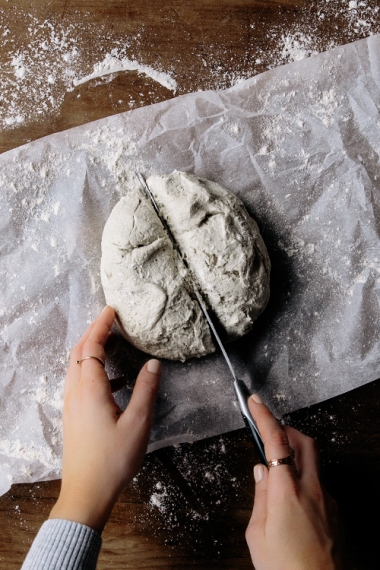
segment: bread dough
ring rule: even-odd
[[[214,350],[210,332],[198,304],[194,300],[186,280],[186,274],[168,237],[150,202],[142,193],[141,189],[133,189],[118,202],[106,223],[103,234],[102,243],[101,277],[107,303],[115,309],[120,330],[127,339],[138,348],[150,354],[163,358],[184,360],[192,356],[201,356]]]
[[[139,187],[131,189],[116,205],[105,225],[102,241],[101,277],[107,303],[115,308],[122,334],[138,348],[154,356],[182,361],[192,357],[205,355],[215,350],[207,323],[194,297],[186,270],[180,261],[153,207]],[[249,215],[239,199],[216,183],[175,170],[171,175],[149,177],[147,183],[188,265],[191,275],[224,332],[225,340],[232,340],[248,332],[268,302],[270,264],[267,252],[256,223]]]

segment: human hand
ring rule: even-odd
[[[105,347],[115,316],[114,310],[107,306],[99,317],[93,322],[72,351],[65,383],[65,399],[63,415],[63,442],[62,487],[57,503],[53,508],[50,517],[70,520],[84,524],[101,533],[120,492],[132,479],[140,469],[148,443],[154,405],[159,386],[160,364],[158,360],[151,360],[143,367],[138,376],[129,405],[124,412],[115,403],[107,375],[101,363],[95,359],[88,359],[78,365],[77,361],[89,355],[105,360]]]
[[[337,518],[337,509],[334,501],[323,489],[319,480],[318,457],[315,441],[289,426],[281,427],[274,417],[258,396],[254,395],[249,402],[250,410],[258,426],[265,445],[265,451],[268,461],[287,457],[294,449],[296,467],[291,465],[280,465],[267,469],[264,465],[258,464],[254,466],[255,496],[253,511],[246,533],[246,537],[255,570],[334,570],[342,568],[339,557],[338,540],[339,536]]]

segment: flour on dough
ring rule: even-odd
[[[121,331],[128,340],[138,348],[150,354],[163,358],[183,360],[212,352],[214,348],[209,330],[198,305],[190,293],[186,280],[186,273],[181,267],[176,253],[151,204],[139,189],[133,189],[117,203],[105,225],[102,242],[101,277],[107,303],[115,309]]]
[[[154,356],[176,360],[202,356],[215,350],[207,323],[191,291],[186,269],[182,266],[164,229],[151,204],[139,188],[133,188],[116,205],[105,225],[102,242],[101,277],[107,303],[116,309],[122,334],[136,347]],[[268,300],[270,264],[267,252],[257,226],[239,199],[216,183],[175,170],[171,175],[150,177],[147,182],[172,233],[188,264],[191,275],[229,340],[242,336],[251,329],[254,321],[265,307]]]

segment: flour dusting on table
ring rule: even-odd
[[[136,71],[149,77],[175,93],[177,87],[176,82],[169,73],[162,70],[158,67],[149,66],[127,55],[140,43],[139,35],[122,39],[112,37],[112,33],[103,26],[91,24],[66,24],[60,21],[42,20],[32,14],[19,10],[18,17],[25,29],[24,43],[16,43],[13,33],[14,20],[11,18],[6,22],[8,14],[3,13],[3,21],[0,25],[0,46],[7,56],[0,72],[0,125],[4,129],[22,125],[29,125],[43,117],[57,115],[67,93],[73,91],[77,86],[94,79],[108,75],[112,79],[115,73],[123,71]],[[88,37],[92,34],[98,39],[97,47],[88,54]],[[104,58],[104,49],[110,49]]]
[[[184,89],[181,78],[184,63],[174,54],[168,69],[164,69],[154,61],[142,61],[138,50],[148,38],[144,24],[134,25],[134,32],[126,36],[118,35],[109,25],[92,22],[90,15],[84,25],[56,18],[44,19],[33,13],[17,7],[0,11],[0,47],[4,54],[0,74],[0,125],[4,130],[30,125],[44,116],[58,117],[66,95],[85,83],[98,79],[100,85],[113,80],[117,73],[135,71],[168,89],[168,98],[173,94],[179,94],[200,89],[224,89],[260,72],[325,51],[341,43],[338,30],[344,30],[346,43],[380,32],[380,8],[375,0],[358,1],[332,0],[328,2],[317,2],[299,11],[299,17],[291,23],[285,18],[281,24],[266,26],[260,19],[260,15],[255,13],[248,17],[244,58],[231,57],[231,62],[226,64],[230,47],[223,43],[203,44],[201,53],[193,49],[186,64],[187,76],[191,78],[191,88]],[[255,29],[264,25],[266,29],[265,37],[266,47],[261,44]],[[325,21],[336,21],[339,25],[323,28]],[[129,95],[130,108],[136,107],[136,101]],[[200,64],[203,68],[203,80],[197,71]],[[17,30],[18,42],[14,39]],[[25,31],[20,34],[20,27]]]
[[[73,83],[75,87],[93,79],[102,77],[111,74],[123,71],[136,71],[151,78],[170,90],[175,94],[177,89],[177,82],[167,73],[153,69],[151,66],[144,65],[133,59],[123,56],[119,49],[113,49],[111,53],[107,54],[103,60],[94,64],[93,72],[86,76],[78,79],[74,79]]]

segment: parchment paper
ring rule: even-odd
[[[29,482],[60,477],[62,385],[70,349],[105,303],[99,278],[100,245],[103,226],[114,204],[135,182],[131,168],[138,167],[145,175],[182,170],[217,181],[238,195],[259,224],[272,261],[271,301],[250,334],[227,347],[239,375],[268,402],[277,415],[319,402],[376,379],[379,375],[379,309],[380,58],[379,35],[257,76],[226,91],[197,92],[56,134],[3,154],[0,158],[1,295],[0,308],[1,353],[0,430],[0,492],[4,493],[13,482]],[[220,354],[185,363],[165,362],[150,448],[207,437],[244,426],[236,405],[229,372]],[[109,376],[126,375],[129,385],[116,397],[125,406],[139,366],[148,358],[117,337],[108,355]]]

